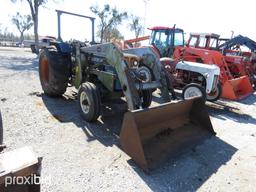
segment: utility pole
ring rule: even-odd
[[[144,15],[144,24],[143,29],[144,27],[143,34],[144,35],[145,35],[146,27],[146,23],[147,9],[147,4],[148,4],[150,0],[143,0],[144,4],[145,4]]]
[[[231,39],[232,39],[234,35],[234,31],[232,29],[231,34]]]

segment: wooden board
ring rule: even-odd
[[[38,159],[30,147],[23,147],[18,149],[0,154],[0,184],[3,184],[6,176],[28,176],[37,172],[39,165],[40,164]]]

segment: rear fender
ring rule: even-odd
[[[72,49],[70,45],[70,44],[62,42],[54,41],[55,42],[50,42],[50,45],[54,45],[57,49],[59,52],[64,53],[71,53]]]

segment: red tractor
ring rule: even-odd
[[[254,87],[255,90],[256,86],[256,42],[247,37],[240,35],[237,36],[231,39],[226,39],[224,43],[220,41],[224,39],[219,39],[218,48],[225,56],[226,61],[229,65],[235,76],[236,75],[247,75],[249,78],[251,83]],[[243,50],[244,48],[248,50]]]
[[[150,44],[155,52],[159,55],[161,63],[163,64],[167,72],[169,78],[175,88],[179,88],[183,89],[183,93],[186,93],[186,90],[195,90],[201,88],[205,89],[206,99],[210,101],[214,101],[218,100],[221,95],[222,91],[222,87],[218,84],[220,72],[219,68],[215,65],[204,65],[196,61],[191,62],[187,61],[180,61],[180,58],[173,57],[177,49],[184,48],[184,31],[181,29],[173,27],[173,28],[157,26],[149,29],[152,31],[150,39]],[[184,99],[186,96],[183,95]]]
[[[215,34],[209,34],[195,33],[190,36],[187,46],[183,47],[177,47],[175,50],[173,55],[174,59],[182,59],[186,61],[190,61],[202,63],[207,64],[216,64],[220,69],[220,83],[222,87],[222,97],[227,99],[238,100],[243,98],[251,94],[254,91],[250,82],[250,78],[248,77],[246,72],[242,73],[241,72],[245,64],[232,61],[236,57],[231,57],[223,55],[219,50],[218,45],[219,35]],[[240,71],[240,73],[235,73],[236,71]]]
[[[219,38],[220,36],[216,34],[210,33],[212,34],[207,34],[191,33],[188,43],[189,46],[192,47],[201,48],[211,50],[217,50],[221,52],[224,56],[225,60],[226,61],[231,72],[235,77],[239,77],[244,75],[248,76],[252,84],[254,86],[256,82],[256,78],[255,76],[256,72],[255,67],[256,69],[256,42],[255,42],[247,37],[242,37],[244,36],[239,35],[231,39],[227,39]],[[250,51],[242,51],[241,48],[243,45],[250,49]]]

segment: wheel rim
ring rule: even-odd
[[[187,99],[195,97],[201,97],[203,96],[202,92],[199,88],[195,87],[190,87],[186,89],[184,93],[184,99]]]
[[[47,84],[48,82],[49,84],[49,62],[47,58],[45,57],[43,57],[40,64],[41,64],[41,75],[43,82]]]
[[[150,71],[147,67],[143,66],[141,67],[139,67],[137,71],[138,71],[138,73],[144,77],[143,80],[143,82],[151,82],[152,80],[152,76]]]
[[[82,110],[84,114],[88,114],[89,112],[90,106],[90,102],[86,93],[83,91],[82,93],[81,91],[80,98],[80,105]]]

